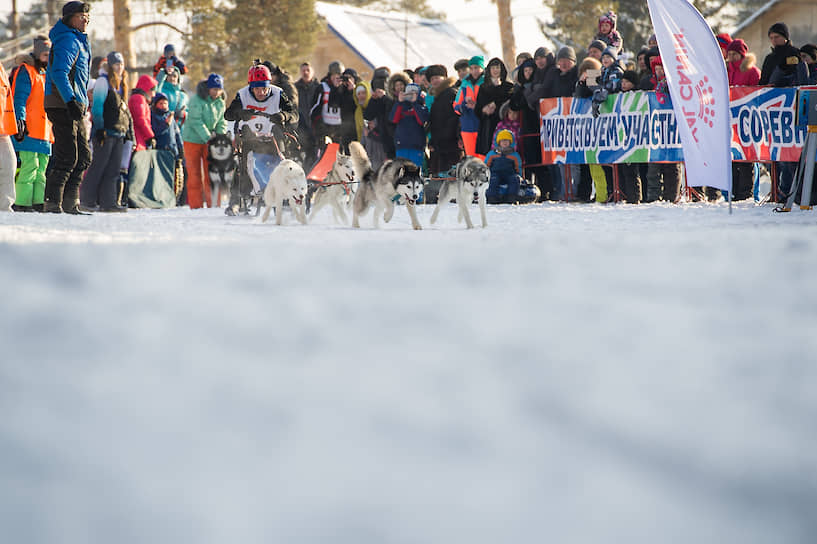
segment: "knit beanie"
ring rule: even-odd
[[[513,142],[513,135],[510,131],[506,129],[501,129],[497,134],[496,141],[497,145],[498,143],[504,140],[509,140],[507,141]]]
[[[158,92],[156,92],[153,97],[152,102],[151,100],[152,105],[153,105],[157,104],[160,100],[164,100],[168,101],[168,97],[164,93]]]
[[[722,49],[727,47],[732,41],[731,37],[728,33],[724,32],[717,35],[716,39],[719,45]]]
[[[33,41],[33,57],[38,58],[43,52],[49,52],[51,47],[51,42],[46,36],[40,35],[35,37]]]
[[[438,76],[447,77],[447,70],[445,66],[437,64],[431,65],[427,67],[425,74],[429,80],[432,76]]]
[[[617,52],[615,48],[611,47],[606,47],[603,51],[602,53],[602,57],[607,56],[609,56],[616,60],[617,56]]]
[[[542,58],[547,57],[550,53],[546,47],[540,47],[535,50],[534,56],[534,60],[536,58]]]
[[[485,65],[485,60],[483,55],[474,55],[468,62],[469,67],[472,66],[477,66],[484,69]]]
[[[168,58],[175,55],[175,48],[173,44],[166,44],[164,47],[163,51],[163,55],[167,58]]]
[[[639,76],[637,72],[632,70],[627,70],[623,72],[622,79],[630,81],[634,86],[634,87],[638,87],[639,83],[640,83]]]
[[[109,67],[110,67],[117,63],[121,63],[124,64],[124,59],[121,53],[113,51],[107,55],[106,60]]]
[[[748,47],[744,40],[740,39],[735,39],[729,44],[727,48],[727,52],[734,51],[738,53],[743,57],[745,57],[748,51]]]
[[[457,71],[468,68],[468,59],[463,58],[456,61],[454,65],[454,69]]]
[[[89,13],[90,9],[90,5],[87,3],[79,1],[70,1],[65,4],[62,9],[62,14],[63,22],[67,22],[70,17],[77,13]]]
[[[209,73],[207,80],[207,87],[212,88],[223,89],[223,78],[221,75],[214,73]]]
[[[593,40],[589,46],[588,45],[588,50],[591,49],[597,49],[602,52],[607,48],[607,44],[604,42],[600,40]]]
[[[571,46],[565,46],[558,50],[556,58],[557,60],[566,59],[576,62],[577,58],[575,52]]]
[[[772,33],[776,33],[784,37],[788,41],[790,37],[788,26],[784,22],[779,22],[772,25],[769,29],[767,35]]]
[[[415,84],[411,83],[410,84],[406,86],[404,93],[407,94],[415,94],[419,96],[421,90],[419,86]]]
[[[811,57],[812,63],[817,62],[817,45],[813,44],[806,44],[800,48],[800,52],[806,54]]]

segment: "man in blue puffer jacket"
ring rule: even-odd
[[[47,115],[53,126],[54,144],[52,151],[51,166],[46,179],[44,212],[83,215],[79,208],[79,186],[84,172],[90,164],[89,140],[83,119],[88,103],[87,90],[90,74],[91,51],[86,30],[89,20],[90,4],[78,1],[70,1],[63,6],[63,18],[54,25],[49,34],[52,44],[51,53],[46,73],[44,106]]]

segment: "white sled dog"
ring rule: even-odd
[[[359,217],[367,212],[370,206],[374,205],[374,227],[379,229],[379,219],[381,212],[385,222],[389,222],[393,216],[395,205],[395,198],[405,201],[407,210],[411,219],[412,227],[416,230],[422,229],[416,215],[416,203],[423,189],[423,181],[418,167],[409,160],[400,158],[388,160],[375,172],[372,168],[365,149],[359,142],[352,142],[349,147],[356,176],[360,183],[354,199],[352,227],[359,228]]]
[[[288,200],[294,215],[302,224],[306,224],[305,203],[307,192],[307,184],[305,174],[301,166],[292,160],[285,159],[272,172],[264,192],[264,200],[266,208],[261,222],[266,222],[274,206],[275,210],[276,225],[281,225],[283,214],[283,201]]]
[[[489,183],[489,170],[483,161],[475,157],[467,157],[456,165],[456,181],[444,181],[439,191],[438,202],[429,221],[434,224],[443,205],[455,198],[458,206],[458,221],[465,220],[468,229],[473,228],[469,210],[469,205],[475,196],[478,200],[483,228],[487,227],[486,204],[486,193]]]
[[[353,183],[355,175],[351,157],[339,152],[331,170],[324,181],[324,185],[317,186],[310,213],[310,219],[319,210],[327,205],[331,205],[335,220],[340,221],[345,225],[349,222],[344,208],[353,200]]]

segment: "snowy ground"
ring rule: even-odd
[[[489,208],[489,228],[467,231],[457,224],[454,204],[430,227],[431,206],[419,210],[425,231],[411,232],[404,208],[380,231],[371,230],[371,214],[360,231],[334,225],[326,209],[313,225],[276,226],[222,216],[221,210],[132,211],[125,215],[63,216],[0,213],[0,282],[6,286],[0,318],[0,521],[3,543],[311,543],[490,544],[529,543],[812,543],[817,541],[817,281],[817,211],[774,215],[770,207],[739,204],[730,217],[724,205],[552,205]]]

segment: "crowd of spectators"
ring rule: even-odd
[[[271,120],[297,135],[304,166],[314,165],[329,142],[335,142],[345,151],[353,140],[362,142],[376,168],[389,158],[404,157],[418,164],[430,180],[425,201],[433,203],[439,183],[465,155],[481,157],[492,169],[491,202],[518,202],[516,186],[535,183],[537,199],[610,202],[616,177],[627,202],[679,201],[683,172],[681,164],[559,165],[543,164],[539,139],[539,103],[542,98],[571,97],[589,99],[594,117],[611,94],[653,90],[660,102],[670,101],[660,53],[654,36],[633,55],[624,52],[636,49],[619,34],[612,10],[599,16],[596,37],[580,52],[567,45],[553,52],[544,47],[516,56],[516,66],[509,67],[499,58],[486,59],[481,55],[456,60],[451,66],[436,64],[397,71],[385,66],[376,68],[368,81],[338,61],[332,62],[319,80],[311,63],[300,64],[297,82],[272,62],[258,60],[251,68],[246,95],[238,93],[228,109],[223,78],[216,73],[197,83],[190,97],[183,89],[183,79],[189,68],[168,43],[150,74],[142,74],[132,90],[122,54],[115,52],[92,59],[85,30],[90,19],[90,4],[71,0],[49,35],[35,38],[31,54],[19,58],[9,80],[0,68],[0,191],[15,196],[12,210],[78,214],[127,211],[127,171],[132,152],[147,149],[170,150],[186,180],[178,203],[195,208],[217,205],[210,193],[206,147],[213,135],[229,131],[228,121],[246,122],[243,102],[274,97],[280,116]],[[793,46],[785,23],[776,23],[767,31],[772,49],[760,67],[744,41],[724,33],[717,35],[731,85],[797,86],[817,83],[817,45]],[[750,199],[756,171],[751,163],[734,162],[734,199]],[[781,195],[790,189],[795,163],[779,164]],[[718,201],[721,192],[700,188],[700,197]],[[8,166],[18,162],[18,172]]]

